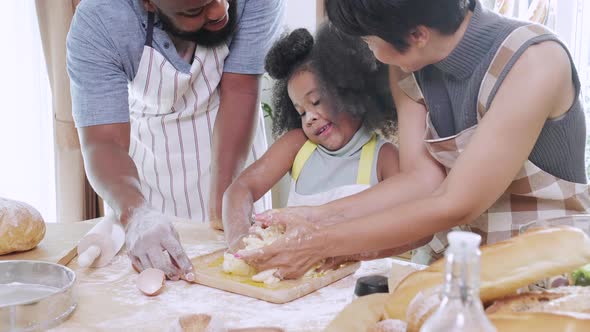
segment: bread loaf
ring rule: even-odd
[[[366,332],[406,332],[407,330],[407,326],[406,322],[400,320],[396,320],[388,319],[379,322],[372,327]]]
[[[505,314],[490,316],[490,320],[498,332],[544,331],[551,332],[557,331],[578,332],[585,332],[590,331],[590,314],[583,314],[567,312],[523,312],[521,313]]]
[[[517,295],[510,296],[496,301],[486,309],[486,314],[490,316],[508,313],[527,312],[574,312],[590,314],[590,287],[581,287],[562,287],[544,291],[522,293]]]
[[[385,304],[388,299],[388,294],[384,293],[377,293],[357,298],[343,309],[328,326],[325,330],[327,332],[345,332],[366,331],[375,327],[375,324],[384,319],[385,313]]]
[[[569,331],[573,332],[590,331],[590,287],[562,287],[540,292],[528,292],[507,297],[496,301],[486,309],[486,313],[499,332],[526,331]]]
[[[590,239],[582,230],[572,227],[562,226],[558,227],[536,229],[505,241],[482,247],[481,254],[480,299],[485,303],[513,294],[520,288],[536,281],[572,271],[590,261]],[[444,259],[435,262],[424,270],[413,273],[406,277],[391,294],[386,306],[388,318],[397,319],[406,319],[408,305],[420,291],[434,287],[443,283],[444,265]]]
[[[16,252],[29,250],[35,247],[43,238],[45,234],[45,224],[39,212],[29,205],[25,203],[7,199],[0,198],[0,255]]]

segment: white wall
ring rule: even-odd
[[[307,28],[312,34],[314,33],[316,24],[316,1],[323,1],[321,0],[287,0],[286,15],[285,22],[286,20],[286,26],[291,30],[301,27]]]
[[[315,33],[316,19],[316,1],[322,1],[320,0],[286,0],[285,28],[286,31],[290,31],[302,27],[308,29],[313,34]],[[262,101],[269,103],[271,98],[270,89],[272,85],[272,81],[269,79],[265,79],[262,86],[263,86],[261,97]]]

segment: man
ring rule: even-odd
[[[260,156],[266,147],[258,100],[264,57],[280,27],[285,1],[224,0],[85,0],[78,6],[67,40],[67,62],[70,75],[74,117],[80,138],[87,174],[95,190],[108,204],[127,228],[126,243],[133,265],[140,270],[150,267],[162,269],[170,279],[192,279],[192,266],[181,246],[171,221],[177,216],[200,222],[212,221],[212,227],[220,228],[222,193],[243,167],[249,153]]]

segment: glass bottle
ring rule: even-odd
[[[479,246],[481,239],[479,235],[469,232],[450,232],[448,236],[449,246],[445,254],[445,278],[441,296],[441,304],[435,313],[425,322],[420,331],[425,332],[441,331],[450,332],[463,332],[467,331],[490,332],[496,330],[485,314],[479,295],[480,263],[480,253]]]

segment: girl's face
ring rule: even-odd
[[[301,117],[303,131],[311,141],[324,147],[329,150],[337,150],[341,148],[349,141],[359,128],[361,124],[361,120],[355,118],[348,113],[335,111],[330,105],[326,98],[323,99],[313,73],[305,70],[294,74],[288,83],[288,94],[295,108]]]

